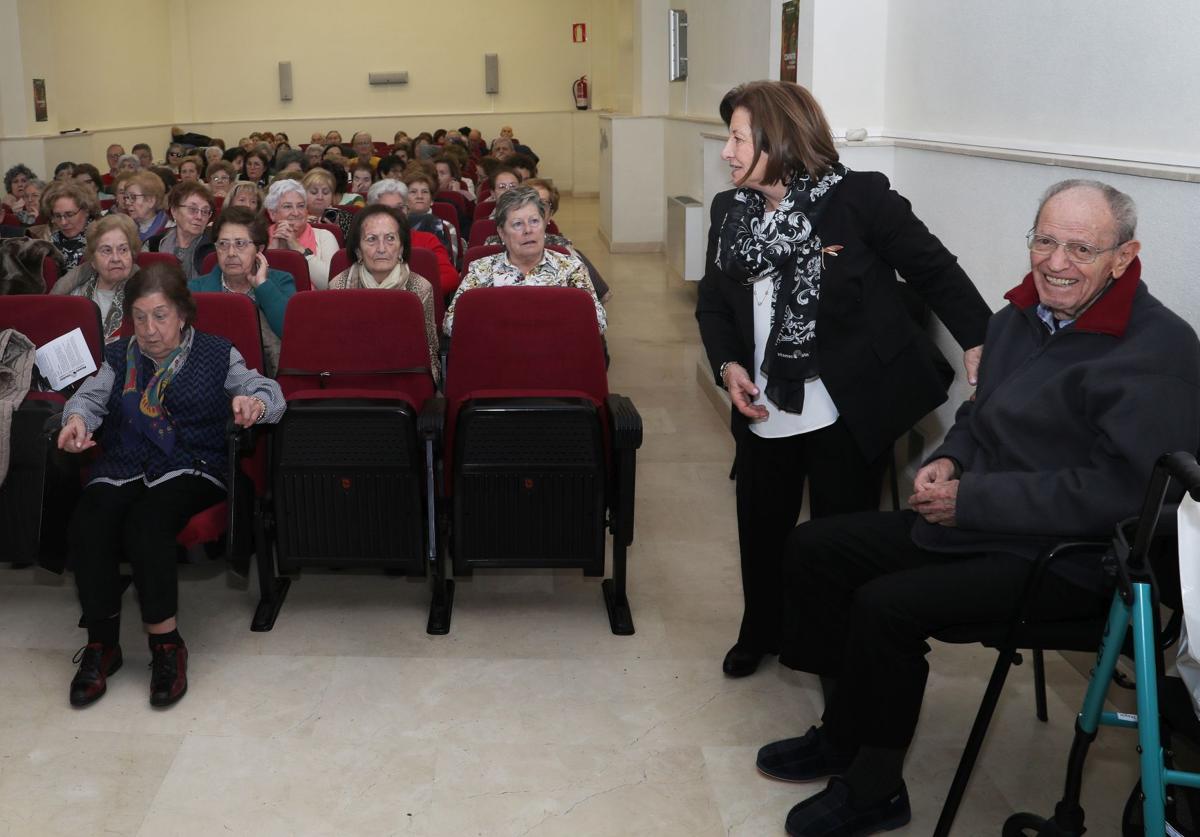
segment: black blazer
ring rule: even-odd
[[[954,372],[927,333],[908,312],[904,295],[911,288],[939,317],[963,349],[982,344],[991,311],[955,258],[912,212],[910,202],[892,190],[886,176],[876,172],[849,172],[832,194],[816,229],[824,246],[842,245],[836,256],[826,255],[816,327],[819,373],[842,418],[867,460],[873,460],[925,415],[945,401]],[[708,358],[718,382],[720,365],[735,360],[753,374],[753,299],[751,289],[725,275],[716,263],[717,237],[734,194],[732,190],[717,194],[712,205],[705,274],[700,283],[696,315]],[[734,408],[731,428],[739,442],[748,429],[748,421]],[[896,271],[907,281],[907,288],[896,280]]]

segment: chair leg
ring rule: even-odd
[[[613,578],[604,580],[602,584],[602,589],[609,618],[612,633],[618,635],[631,635],[635,633],[630,606],[626,593],[627,546],[622,543],[619,536],[614,535],[613,544]]]
[[[1045,674],[1043,650],[1039,649],[1032,649],[1036,714],[1038,720],[1044,723],[1048,721]]]
[[[277,576],[275,570],[273,540],[268,539],[263,514],[255,514],[255,537],[256,553],[255,558],[257,566],[260,597],[251,625],[251,630],[255,632],[264,632],[272,630],[284,602],[291,583],[291,578]]]
[[[934,837],[949,837],[954,819],[963,797],[993,714],[997,704],[1009,671],[1017,655],[1016,649],[1007,648],[1000,651],[982,700],[934,832]]]

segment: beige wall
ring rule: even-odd
[[[0,163],[27,162],[41,175],[62,159],[86,160],[104,167],[104,149],[111,143],[149,142],[160,159],[174,123],[233,141],[255,129],[285,130],[296,141],[306,141],[313,130],[340,129],[347,140],[360,127],[388,140],[399,127],[411,132],[471,124],[493,137],[507,123],[543,157],[543,172],[569,191],[579,175],[581,192],[597,191],[595,119],[577,119],[570,90],[574,79],[587,73],[593,89],[593,108],[610,107],[619,96],[614,87],[615,0],[526,0],[505,10],[477,1],[450,8],[440,3],[385,3],[345,0],[336,7],[312,0],[208,0],[202,3],[166,0],[0,0],[0,24],[0,44],[6,44],[0,76]],[[29,86],[33,76],[47,79],[50,121],[34,124]],[[499,55],[500,94],[483,93],[483,54]],[[277,63],[292,61],[295,99],[279,101]],[[368,72],[408,70],[407,86],[368,86]],[[571,25],[587,22],[588,43],[571,43]],[[59,130],[87,130],[83,137],[57,137]],[[253,40],[237,31],[248,27],[256,33]]]

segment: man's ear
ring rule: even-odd
[[[1116,252],[1116,259],[1114,263],[1112,274],[1114,279],[1121,276],[1136,257],[1140,251],[1140,242],[1136,240],[1132,240],[1125,243],[1118,248]]]

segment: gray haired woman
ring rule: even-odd
[[[593,297],[600,333],[606,329],[606,316],[584,265],[576,257],[545,249],[546,207],[536,190],[528,187],[517,187],[506,191],[499,196],[494,216],[505,252],[473,261],[445,314],[443,329],[447,335],[451,334],[456,304],[463,294],[480,287],[496,287],[520,285],[570,287],[586,290]]]
[[[336,238],[329,231],[312,227],[307,218],[307,193],[300,180],[280,179],[272,183],[263,204],[272,222],[269,228],[269,249],[290,249],[302,253],[307,261],[311,282],[314,289],[324,289],[328,287],[330,266],[333,256],[339,248]]]

